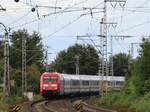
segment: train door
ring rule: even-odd
[[[66,94],[70,94],[71,92],[71,88],[70,90],[71,86],[70,88],[71,83],[70,80],[69,75],[65,77],[64,78],[64,93]]]
[[[64,93],[64,80],[62,76],[60,79],[60,95],[63,95]]]

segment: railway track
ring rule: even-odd
[[[82,108],[83,112],[118,112],[116,111],[107,109],[95,107],[87,104],[88,103],[82,103]]]
[[[78,111],[76,112],[116,112],[118,111],[108,109],[104,109],[104,108],[97,107],[90,105],[87,103],[86,102],[87,99],[83,98],[84,99],[80,99],[72,102],[72,106]]]
[[[117,111],[101,108],[95,107],[88,104],[85,102],[87,101],[89,97],[75,97],[77,98],[73,98],[69,99],[71,98],[58,99],[42,100],[36,101],[31,104],[32,109],[33,111],[31,112],[117,112]]]
[[[73,109],[71,102],[70,104],[70,99],[68,98],[61,98],[57,99],[53,98],[55,99],[45,100],[40,100],[36,101],[31,104],[32,112],[76,112],[75,109]]]
[[[32,111],[45,112],[56,112],[56,111],[48,107],[48,105],[49,101],[44,99],[36,101],[31,104]],[[35,110],[34,111],[34,109],[35,109]]]

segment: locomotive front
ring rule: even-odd
[[[59,79],[59,75],[55,73],[44,73],[41,75],[40,82],[40,94],[44,97],[48,97],[56,95],[59,95],[59,90],[60,84]]]

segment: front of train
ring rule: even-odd
[[[55,95],[59,95],[59,89],[60,91],[59,87],[60,89],[59,74],[57,73],[52,73],[46,72],[42,74],[40,78],[40,92],[41,96],[46,97],[50,97]]]

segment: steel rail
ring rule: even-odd
[[[114,110],[104,109],[106,108],[97,107],[90,105],[84,102],[81,103],[83,112],[118,112]]]
[[[71,104],[72,102],[72,107],[76,109],[77,111],[82,112],[118,112],[116,110],[112,110],[99,107],[96,107],[87,103],[87,101],[88,97],[77,97],[79,98],[72,99]]]

